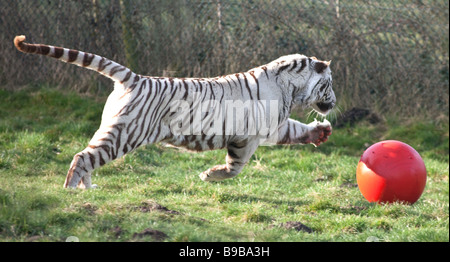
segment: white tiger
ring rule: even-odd
[[[91,174],[93,170],[143,145],[160,142],[196,151],[200,151],[227,148],[226,164],[215,166],[201,173],[200,178],[205,181],[218,181],[237,176],[261,143],[289,144],[313,144],[317,146],[328,139],[332,129],[328,121],[305,124],[289,118],[290,113],[296,105],[309,106],[322,115],[328,114],[335,106],[336,100],[332,87],[331,64],[312,57],[296,54],[281,57],[274,61],[245,72],[212,78],[171,78],[142,76],[133,72],[126,67],[100,56],[76,50],[40,44],[25,44],[25,36],[15,36],[14,43],[17,49],[23,52],[45,55],[96,71],[112,79],[115,83],[114,90],[109,96],[104,109],[100,126],[86,148],[74,156],[63,187],[72,187],[91,188]],[[223,106],[232,104],[234,107]]]

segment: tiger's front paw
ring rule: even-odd
[[[326,142],[328,139],[328,137],[332,134],[332,130],[331,123],[327,120],[326,119],[322,122],[320,122],[316,120],[308,125],[312,128],[309,134],[309,135],[307,143],[311,143],[316,146],[318,146],[322,143]]]
[[[219,165],[214,167],[213,167],[201,173],[199,176],[201,180],[210,182],[215,181],[221,181],[225,179],[231,178],[237,175],[237,172],[231,171],[227,168],[227,165]]]

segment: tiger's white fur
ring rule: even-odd
[[[326,141],[331,132],[331,126],[328,121],[305,124],[289,118],[292,109],[297,105],[311,107],[319,113],[325,115],[334,107],[336,100],[332,87],[332,80],[329,62],[321,61],[315,58],[297,54],[285,56],[267,64],[245,72],[212,78],[167,78],[142,76],[119,64],[100,56],[76,50],[46,45],[25,43],[25,36],[18,36],[13,40],[17,49],[23,52],[45,55],[96,71],[112,79],[115,83],[114,90],[109,96],[104,109],[100,126],[86,148],[74,156],[63,187],[91,187],[91,174],[93,170],[133,150],[142,145],[161,142],[195,151],[200,151],[226,148],[228,152],[226,159],[226,164],[213,167],[201,173],[200,178],[205,181],[217,181],[233,177],[239,173],[261,143],[292,144],[319,144]],[[237,123],[229,120],[231,113],[224,112],[222,130],[237,130],[244,126],[244,133],[209,133],[204,130],[200,133],[173,133],[173,123],[179,115],[173,108],[173,101],[179,101],[189,106],[184,110],[187,115],[191,129],[198,125],[198,120],[208,123],[214,113],[207,111],[200,114],[196,121],[194,115],[200,104],[222,104],[226,101],[249,103],[254,110],[242,111],[241,122]],[[276,111],[276,118],[269,118],[272,132],[262,135],[249,132],[251,120],[264,114],[264,101],[277,101],[276,108],[269,108]],[[255,125],[256,131],[260,131],[260,125]]]

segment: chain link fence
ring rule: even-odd
[[[29,43],[43,43],[77,49],[105,56],[129,67],[139,74],[161,76],[206,77],[239,72],[271,61],[282,55],[293,53],[299,53],[325,60],[332,60],[334,88],[342,110],[355,106],[372,109],[381,114],[388,113],[411,117],[419,116],[448,119],[449,103],[449,2],[445,0],[391,0],[369,1],[329,0],[253,0],[247,1],[227,0],[92,0],[64,1],[60,0],[0,0],[0,78],[2,88],[16,89],[29,84],[46,84],[75,89],[81,92],[97,92],[111,88],[108,80],[84,69],[55,62],[48,58],[21,54],[15,50],[12,40],[16,35],[25,34]]]

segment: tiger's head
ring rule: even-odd
[[[336,103],[336,98],[332,86],[332,76],[330,68],[331,61],[321,61],[314,57],[308,57],[298,54],[284,56],[274,61],[273,70],[275,76],[279,78],[279,83],[285,88],[292,92],[293,100],[294,104],[311,107],[320,114],[325,116],[333,109]]]

